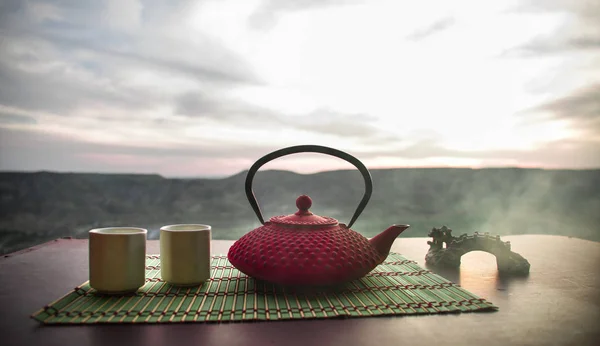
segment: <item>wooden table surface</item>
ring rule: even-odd
[[[138,345],[305,345],[395,345],[399,344],[422,345],[600,345],[600,243],[559,236],[525,235],[502,237],[512,242],[512,249],[527,258],[531,265],[529,277],[505,279],[498,277],[494,256],[487,253],[473,252],[464,255],[460,271],[435,271],[477,295],[487,299],[500,308],[496,312],[435,315],[359,318],[340,320],[309,320],[215,324],[114,325],[64,326],[43,326],[29,317],[35,311],[60,297],[88,279],[87,240],[61,239],[0,258],[0,344],[5,345]],[[399,238],[391,250],[400,253],[424,266],[424,257],[428,247],[426,238]],[[213,254],[226,252],[232,241],[213,241]],[[159,253],[159,241],[148,241],[148,253]]]

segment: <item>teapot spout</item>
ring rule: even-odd
[[[381,233],[374,237],[369,240],[369,242],[375,249],[378,252],[380,261],[379,260],[379,264],[383,262],[387,257],[389,253],[394,241],[402,232],[410,227],[410,225],[402,224],[394,224]]]

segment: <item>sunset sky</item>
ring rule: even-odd
[[[349,152],[371,167],[485,167],[600,168],[600,0],[435,0],[415,1],[393,0],[271,0],[170,0],[51,1],[10,0],[0,2],[0,170],[157,173],[166,176],[217,176],[239,173],[268,152],[294,144],[321,144]],[[265,168],[282,168],[303,172],[352,167],[338,159],[316,154],[299,154],[268,164]]]

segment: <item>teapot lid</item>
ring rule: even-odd
[[[289,215],[275,216],[270,218],[270,222],[277,224],[287,225],[310,226],[332,226],[338,224],[338,220],[330,217],[325,217],[314,214],[308,210],[312,205],[312,201],[310,197],[306,195],[300,195],[296,201],[296,205],[299,209],[296,213]]]

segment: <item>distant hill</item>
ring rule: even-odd
[[[373,236],[392,223],[408,223],[413,226],[402,236],[425,236],[432,227],[446,225],[458,233],[478,231],[503,235],[528,233],[559,234],[600,241],[600,170],[551,170],[507,168],[485,169],[430,168],[426,169],[391,169],[371,170],[374,186],[372,198],[353,228],[366,236]],[[176,223],[205,223],[213,225],[213,239],[236,239],[259,224],[244,194],[245,172],[221,179],[169,179],[155,175],[93,174],[39,172],[35,173],[0,173],[0,253],[10,252],[63,236],[87,237],[86,231],[95,227],[122,225],[145,227],[150,230],[149,238],[157,239],[159,226]],[[299,194],[309,194],[313,200],[312,211],[317,214],[335,217],[341,222],[348,222],[365,189],[359,171],[350,170],[332,171],[307,175],[284,171],[265,171],[257,172],[254,189],[265,217],[296,212],[295,199]]]

